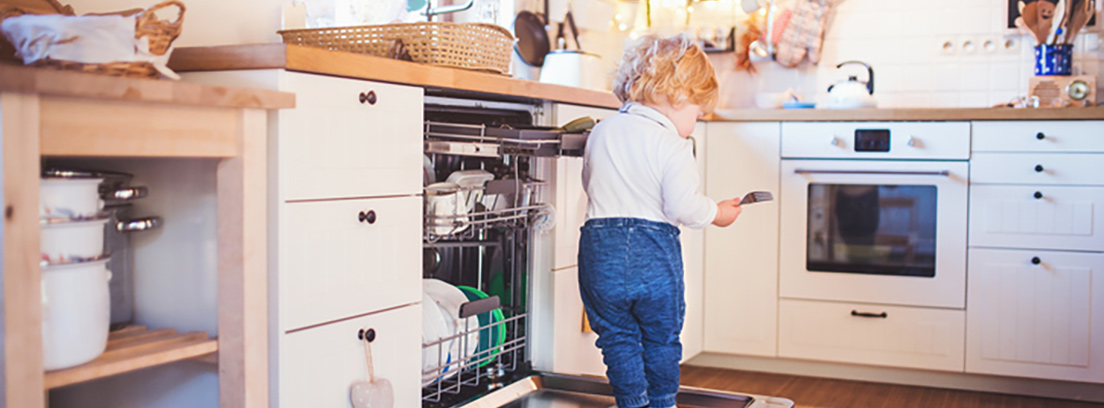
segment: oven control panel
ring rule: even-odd
[[[854,132],[854,150],[857,152],[890,152],[890,129],[856,129]]]
[[[863,122],[781,122],[781,154],[784,159],[847,159],[870,160],[967,160],[970,156],[970,122],[940,122],[871,121]]]

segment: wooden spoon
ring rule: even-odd
[[[1036,28],[1036,35],[1040,44],[1049,44],[1051,39],[1050,36],[1054,22],[1054,16],[1056,8],[1056,4],[1048,0],[1039,0],[1034,3],[1037,5],[1038,21]]]
[[[1037,2],[1032,2],[1022,6],[1021,12],[1021,20],[1026,30],[1036,39],[1038,43],[1042,42],[1037,33],[1038,17]]]
[[[1075,6],[1074,10],[1072,12],[1073,14],[1067,25],[1066,32],[1066,41],[1071,42],[1074,40],[1077,34],[1087,23],[1091,18],[1095,9],[1095,0],[1080,0]]]

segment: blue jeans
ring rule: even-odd
[[[679,339],[685,312],[683,268],[679,230],[670,224],[633,218],[603,218],[590,220],[582,227],[579,250],[579,283],[582,299],[592,328],[599,336],[596,344],[602,351],[609,379],[619,408],[645,407],[662,408],[674,406],[679,385],[679,362],[683,350]]]

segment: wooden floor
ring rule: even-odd
[[[1104,404],[976,392],[829,379],[778,374],[737,371],[700,367],[683,366],[681,372],[683,385],[762,395],[784,397],[794,401],[797,408],[1021,408],[1102,408]]]

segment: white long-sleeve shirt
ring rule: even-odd
[[[704,195],[700,175],[694,160],[692,142],[679,136],[672,121],[657,110],[638,103],[629,103],[622,107],[619,113],[602,121],[593,128],[586,143],[582,175],[584,188],[588,196],[587,219],[622,217],[637,218],[703,229],[712,222],[717,212],[716,203]]]

